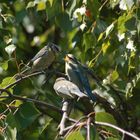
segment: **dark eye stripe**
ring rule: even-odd
[[[75,61],[75,58],[73,57],[67,56],[70,60]]]

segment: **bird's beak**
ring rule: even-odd
[[[69,58],[66,54],[66,58],[65,56],[64,60],[66,62],[70,61],[69,60]]]

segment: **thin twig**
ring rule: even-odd
[[[42,105],[52,109],[58,112],[58,113],[62,113],[62,111],[58,108],[52,105],[45,102],[34,99],[23,97],[16,95],[12,94],[6,89],[0,89],[1,92],[6,92],[8,94],[7,98],[11,98],[20,100],[24,101],[33,102],[39,105]],[[5,95],[5,97],[6,97],[6,96]]]
[[[121,128],[109,123],[96,121],[94,123],[96,125],[100,125],[107,126],[113,128],[117,130],[123,134],[123,138],[126,134],[127,135],[135,139],[136,140],[140,140],[140,138],[133,134]],[[81,125],[80,121],[82,121],[84,119],[91,117],[91,115],[86,116],[81,117],[81,119],[77,120],[79,121],[69,118],[69,121],[75,122],[75,124],[73,124],[73,125],[66,128],[65,127],[65,131],[68,131],[66,135],[65,134],[65,138],[71,131],[71,129],[72,131],[74,127]],[[93,123],[92,123],[89,125],[93,125]]]
[[[70,128],[65,135],[65,138],[77,125],[81,122],[79,121],[83,121],[82,120],[87,118],[87,116],[85,116],[81,117],[77,122],[75,119],[75,124],[71,125],[73,126],[71,127]],[[66,128],[65,131],[67,130]],[[70,120],[70,119],[69,118],[69,120]]]
[[[93,92],[93,93],[96,98],[98,103],[101,103],[106,111],[113,115],[118,122],[120,122],[120,119],[122,121],[126,128],[127,128],[127,123],[124,117],[120,112],[117,108],[116,110],[116,107],[112,104],[109,102],[104,98],[100,96],[94,91]]]
[[[17,80],[11,84],[10,84],[3,89],[6,89],[11,88],[12,87],[21,81],[28,78],[38,75],[45,73],[43,72],[37,72],[24,76],[22,76]]]
[[[90,116],[87,120],[87,140],[90,140],[90,126],[91,120]]]
[[[106,0],[101,6],[98,10],[101,11],[101,10],[105,5],[108,1],[109,0]]]
[[[62,118],[59,125],[60,131],[59,130],[59,135],[62,136],[64,132],[66,120],[68,117],[68,106],[69,104],[67,100],[64,100],[63,103],[62,109],[63,113]]]
[[[96,126],[97,125],[101,125],[110,127],[115,129],[122,133],[123,135],[127,135],[137,140],[140,140],[140,138],[136,136],[135,135],[130,133],[131,132],[126,131],[121,128],[111,124],[110,123],[102,122],[95,121]]]

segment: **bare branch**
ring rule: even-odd
[[[122,138],[124,138],[124,134],[125,135],[131,136],[130,137],[135,139],[136,140],[140,140],[140,138],[133,134],[121,128],[109,123],[96,121],[93,123],[95,124],[91,123],[91,120],[90,123],[90,125],[95,125],[93,124],[97,125],[101,125],[110,127],[115,129],[123,134]],[[74,128],[82,125],[83,124],[85,123],[83,122],[84,123],[80,122],[84,119],[87,119],[87,123],[89,123],[88,121],[90,120],[88,120],[91,116],[92,115],[93,115],[92,113],[91,115],[89,115],[81,117],[81,119],[77,120],[79,121],[69,118],[68,120],[76,123],[74,123],[74,124],[66,128],[65,129],[64,131],[66,132],[67,130],[66,136],[65,134],[65,138]],[[88,130],[88,125],[87,128]]]
[[[8,96],[4,96],[4,99],[6,97],[7,98],[11,98],[24,101],[30,102],[34,102],[36,104],[46,106],[48,108],[50,108],[58,112],[58,113],[62,113],[62,111],[58,108],[52,105],[45,102],[34,99],[23,97],[16,95],[12,94],[6,89],[0,89],[1,93],[4,92],[5,92],[9,95]]]
[[[103,122],[101,122],[95,121],[96,126],[97,125],[101,125],[110,127],[115,129],[122,133],[123,135],[127,135],[137,140],[140,140],[140,138],[127,131],[126,131],[121,128],[109,123]]]
[[[39,75],[45,73],[43,72],[37,72],[24,76],[22,76],[17,80],[11,84],[10,84],[3,89],[7,89],[10,88],[18,83],[23,80],[29,78],[33,76]]]
[[[72,123],[73,122],[76,122],[74,124],[68,128],[68,127],[63,131],[67,131],[67,134],[66,132],[65,137],[68,136],[69,133],[77,126],[79,126],[79,122],[81,127],[81,125],[83,125],[87,124],[85,122],[83,123],[84,122],[80,123],[82,120],[83,120],[87,118],[87,116],[85,116],[81,117],[78,121],[76,120],[74,121],[74,119],[72,119]],[[68,118],[69,122],[71,119],[69,118]]]
[[[87,140],[90,140],[90,126],[91,120],[90,116],[87,120]]]
[[[61,121],[59,125],[60,131],[59,130],[59,135],[62,136],[64,132],[66,120],[68,117],[68,106],[69,104],[67,100],[65,100],[64,99],[62,108],[63,114]]]

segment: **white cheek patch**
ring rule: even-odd
[[[36,59],[33,64],[34,65],[36,65],[40,62],[41,58],[41,57],[37,59]]]

